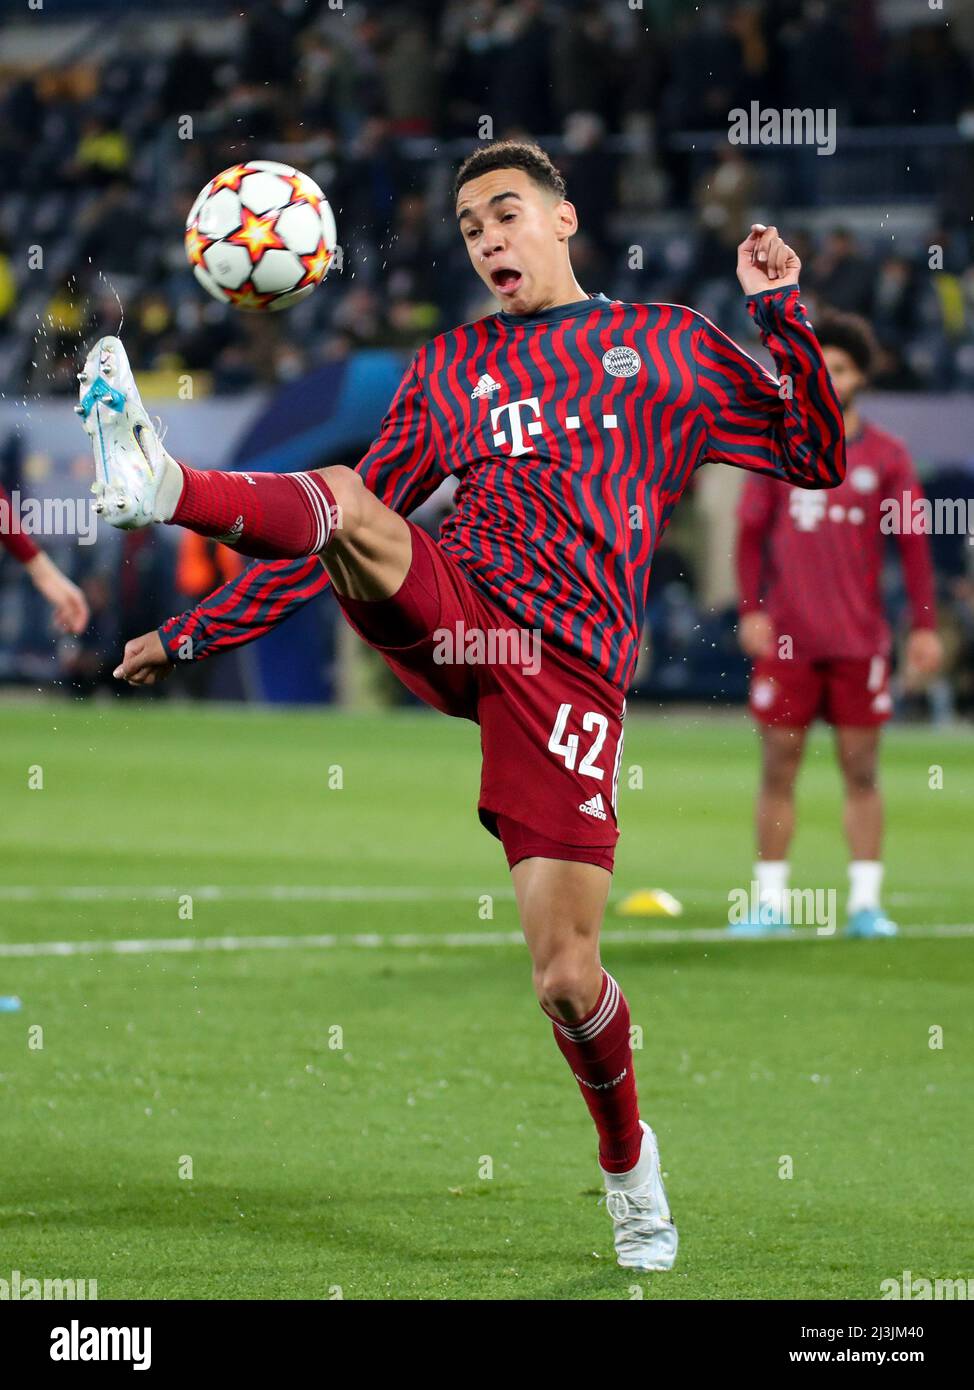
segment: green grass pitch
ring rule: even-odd
[[[0,1015],[0,1276],[97,1279],[99,1298],[617,1299],[878,1297],[882,1278],[974,1276],[968,1185],[974,1103],[972,937],[932,929],[974,923],[970,886],[974,746],[963,733],[892,729],[883,758],[888,807],[887,908],[903,925],[930,930],[894,941],[645,941],[647,927],[721,927],[730,889],[749,882],[756,745],[743,717],[629,717],[620,796],[623,828],[613,898],[640,886],[668,888],[686,905],[679,923],[608,921],[633,939],[606,945],[603,958],[622,983],[644,1042],[636,1057],[643,1111],[657,1129],[682,1244],[673,1272],[641,1277],[614,1267],[588,1115],[533,998],[526,949],[482,938],[518,929],[504,856],[475,820],[480,751],[474,726],[419,712],[383,716],[207,710],[129,702],[109,706],[11,703],[0,709],[3,804],[0,942],[33,944],[323,935],[332,944],[2,956],[0,993],[22,997],[22,1011]],[[845,890],[838,778],[824,731],[812,742],[801,787],[794,885]],[[643,769],[642,790],[627,786],[630,767]]]

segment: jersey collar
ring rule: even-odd
[[[560,306],[532,315],[521,315],[499,310],[495,317],[506,325],[536,325],[552,323],[586,313],[592,309],[607,306],[611,301],[603,293],[598,292],[581,301]]]

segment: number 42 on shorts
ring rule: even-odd
[[[563,759],[569,772],[575,770],[579,749],[580,736],[576,733],[569,734],[565,739],[565,730],[573,707],[569,702],[559,705],[558,713],[548,741],[548,750]],[[578,765],[578,774],[603,779],[604,769],[595,765],[595,760],[601,752],[608,730],[608,719],[596,711],[588,711],[582,717],[582,729],[587,733],[595,731],[595,739]]]

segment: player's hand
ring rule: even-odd
[[[740,645],[745,654],[753,660],[768,656],[772,653],[774,642],[774,632],[770,617],[764,612],[754,611],[741,615],[738,628],[738,637]]]
[[[130,640],[125,647],[122,661],[113,673],[114,677],[134,686],[151,686],[164,680],[172,671],[173,665],[166,653],[157,631],[153,630],[143,636]]]
[[[46,554],[41,553],[27,563],[26,568],[34,585],[51,606],[55,623],[63,632],[78,635],[84,631],[90,619],[89,605],[81,589],[65,576]]]
[[[798,284],[801,262],[796,252],[781,239],[775,226],[752,224],[750,233],[738,247],[737,258],[737,277],[746,295],[764,290]]]
[[[916,629],[910,633],[906,644],[905,661],[908,674],[924,677],[933,675],[941,668],[943,661],[943,648],[941,640],[936,631],[929,629]]]

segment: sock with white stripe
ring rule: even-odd
[[[570,1025],[550,1015],[556,1042],[571,1067],[598,1131],[600,1164],[607,1173],[623,1173],[634,1167],[639,1158],[642,1141],[630,1038],[630,1015],[628,1005],[616,981],[603,970],[602,986],[597,1003],[589,1014]]]
[[[319,474],[312,472],[287,474],[231,472],[216,470],[195,470],[179,464],[183,488],[169,515],[159,518],[232,545],[240,553],[258,558],[296,558],[318,553],[329,540],[338,511],[332,493]]]

